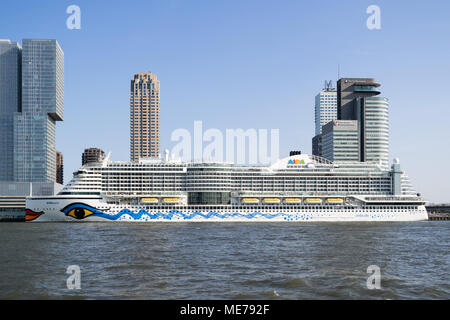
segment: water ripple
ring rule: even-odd
[[[447,222],[422,222],[418,223],[328,223],[300,224],[265,223],[238,223],[164,224],[82,223],[0,224],[0,299],[307,299],[450,299],[448,242],[450,235]],[[81,290],[69,290],[66,285],[68,265],[79,265],[81,269]],[[366,284],[369,265],[378,265],[381,271],[381,290],[368,290]]]

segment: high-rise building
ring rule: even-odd
[[[340,78],[337,83],[337,119],[342,120],[357,120],[362,115],[358,113],[356,99],[361,98],[375,96],[380,94],[377,88],[381,86],[372,78]]]
[[[332,161],[350,161],[359,162],[359,132],[358,121],[354,120],[334,120],[323,126],[322,133],[322,156]]]
[[[130,157],[132,161],[136,161],[142,158],[156,158],[160,156],[160,83],[155,74],[149,73],[137,73],[131,81],[130,104]]]
[[[318,134],[312,138],[312,154],[316,156],[322,156],[322,134]]]
[[[82,165],[89,163],[103,162],[105,154],[104,151],[98,148],[89,148],[85,149],[82,155]]]
[[[363,134],[360,134],[360,140],[361,148],[364,152],[362,156],[363,161],[380,162],[387,170],[389,167],[389,117],[388,112],[389,106],[388,99],[383,97],[367,97],[358,99],[359,110],[363,110],[364,116],[360,130],[363,130]]]
[[[14,139],[13,134],[14,118],[14,114],[20,111],[21,105],[21,48],[18,43],[0,39],[0,181],[14,181],[14,160],[13,156],[14,152]]]
[[[389,163],[389,134],[388,99],[381,97],[377,97],[381,92],[377,89],[380,85],[370,78],[341,78],[337,84],[337,111],[339,120],[358,120],[359,134],[359,161],[364,162],[368,161],[380,163],[384,168],[388,169]]]
[[[63,184],[63,155],[61,152],[57,151],[56,152],[56,182],[60,184]]]
[[[322,126],[329,122],[337,119],[337,92],[331,88],[326,88],[315,96],[315,135],[322,133]]]
[[[315,135],[312,140],[312,155],[322,156],[322,127],[329,122],[337,119],[337,91],[332,85],[331,81],[325,81],[325,87],[320,93],[316,95],[315,100]]]
[[[57,41],[48,39],[23,39],[22,44],[22,106],[20,112],[16,113],[14,119],[14,180],[20,182],[56,182],[56,156],[55,141],[56,121],[63,121],[64,105],[64,54]]]

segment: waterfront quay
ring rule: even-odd
[[[0,222],[21,222],[25,221],[25,206],[26,196],[0,196]]]
[[[426,206],[426,207],[428,214],[429,220],[450,220],[450,204],[445,204],[441,205],[434,205]]]

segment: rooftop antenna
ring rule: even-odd
[[[340,78],[340,64],[338,64],[338,81]]]

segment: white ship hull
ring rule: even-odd
[[[341,206],[324,207],[310,206],[297,207],[293,206],[273,206],[265,208],[254,208],[242,206],[223,206],[219,207],[195,206],[178,206],[156,207],[141,205],[121,205],[109,204],[100,199],[58,199],[59,197],[27,199],[27,220],[40,222],[57,221],[81,221],[88,222],[92,221],[145,222],[333,222],[366,221],[419,221],[428,219],[428,215],[424,205],[415,206],[413,210],[394,206],[386,206],[382,209],[378,209],[359,207],[352,208]]]

